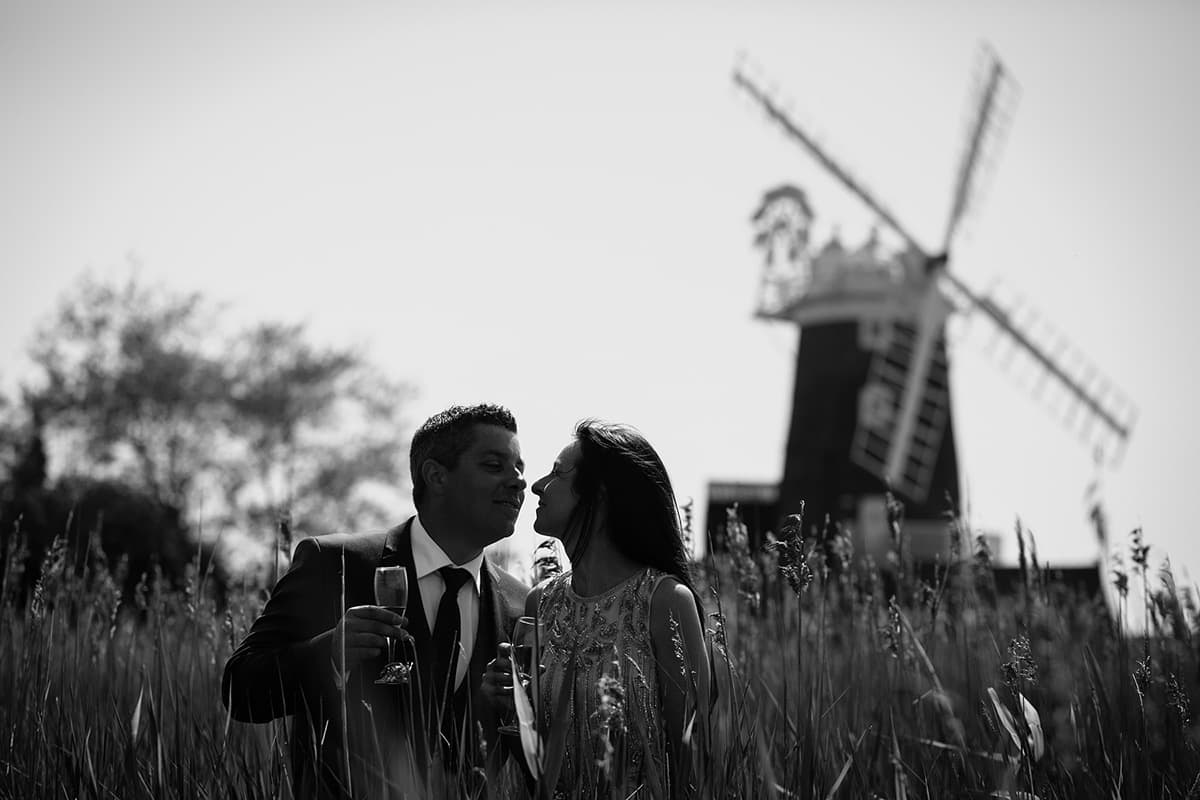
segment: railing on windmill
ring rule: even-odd
[[[755,312],[757,317],[809,324],[856,318],[890,318],[911,316],[925,280],[916,261],[902,255],[886,258],[879,257],[867,247],[849,251],[835,251],[828,247],[813,257],[801,256],[780,267],[770,260],[763,266]]]

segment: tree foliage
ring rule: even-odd
[[[265,522],[279,509],[289,509],[294,519],[308,530],[379,524],[386,518],[383,510],[362,491],[367,486],[395,488],[403,478],[406,448],[401,438],[403,427],[400,413],[409,389],[380,375],[355,351],[333,348],[319,349],[308,342],[302,324],[262,323],[243,333],[230,350],[228,390],[228,436],[240,455],[233,460],[237,467],[223,471],[225,493],[241,507]]]
[[[116,478],[138,487],[160,501],[185,509],[195,480],[220,465],[218,442],[225,414],[226,372],[214,352],[219,343],[210,339],[214,316],[199,294],[180,294],[144,286],[132,277],[118,286],[87,277],[64,297],[56,313],[37,333],[29,352],[41,375],[26,394],[45,423],[64,445],[59,472]]]
[[[267,321],[231,330],[224,323],[223,310],[201,295],[145,284],[134,275],[118,283],[84,276],[36,333],[30,352],[35,368],[19,404],[0,405],[0,445],[4,456],[5,498],[23,497],[21,514],[30,515],[34,497],[53,497],[98,510],[115,497],[123,509],[154,508],[154,517],[219,530],[231,527],[269,538],[281,513],[291,516],[291,529],[310,534],[382,524],[400,502],[406,450],[402,408],[412,392],[406,385],[384,377],[357,348],[317,346],[303,323]],[[42,454],[41,486],[32,486],[16,472],[29,467],[33,444]],[[139,543],[126,542],[125,552],[142,552]],[[6,502],[6,517],[13,522],[13,502]],[[146,537],[146,525],[130,536]],[[137,514],[122,513],[123,525]]]

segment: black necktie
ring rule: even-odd
[[[461,626],[461,617],[457,599],[460,588],[472,577],[468,570],[451,567],[443,567],[438,570],[445,583],[445,589],[438,606],[432,635],[433,657],[433,678],[436,696],[440,701],[443,696],[447,699],[454,694]]]

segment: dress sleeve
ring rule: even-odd
[[[222,680],[222,698],[233,719],[244,722],[264,722],[295,713],[303,701],[315,704],[323,683],[332,679],[331,648],[333,629],[340,615],[339,595],[330,590],[338,571],[326,569],[320,545],[312,538],[299,542],[290,570],[277,582],[265,607],[248,634],[226,663]]]

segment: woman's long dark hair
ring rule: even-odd
[[[580,456],[575,469],[574,490],[580,498],[567,527],[576,534],[567,555],[573,562],[580,558],[588,547],[593,526],[603,505],[606,527],[617,550],[634,561],[670,574],[691,590],[703,620],[703,613],[690,575],[675,494],[661,458],[641,433],[630,426],[586,418],[576,425],[575,436],[580,445]]]

